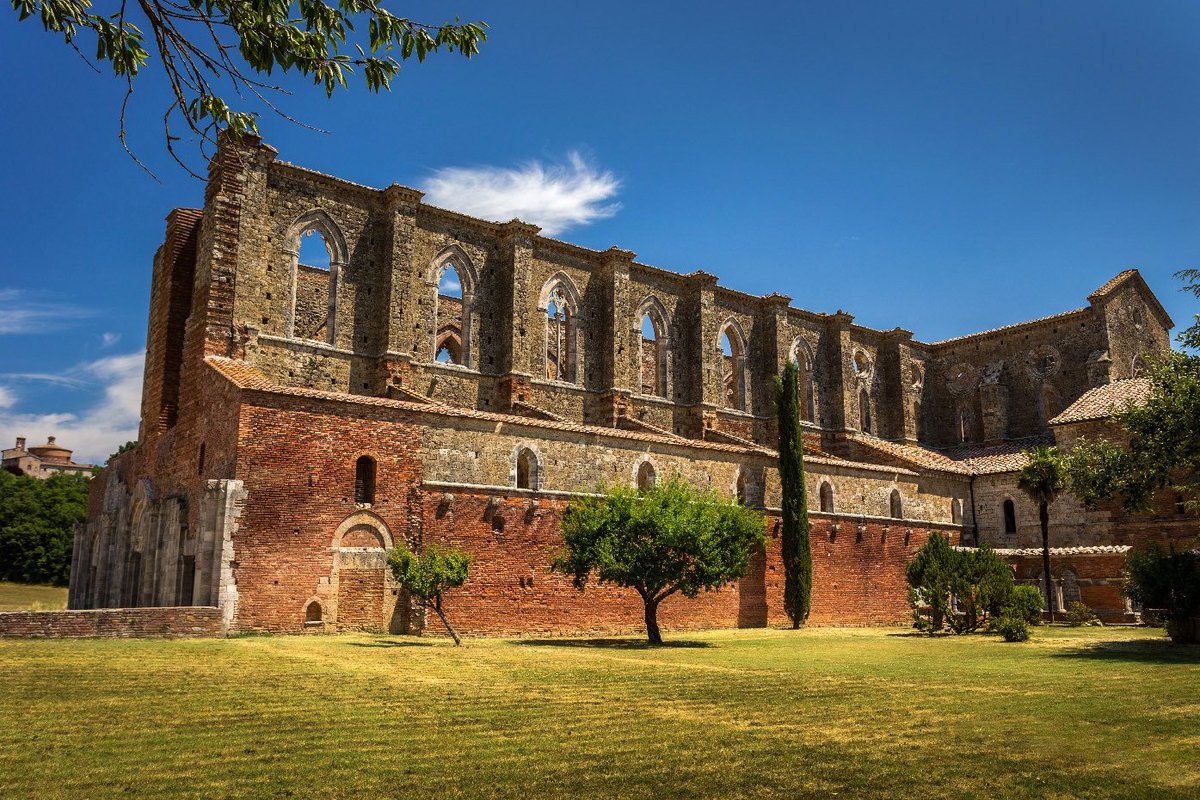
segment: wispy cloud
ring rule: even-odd
[[[505,221],[514,217],[541,226],[543,235],[554,236],[574,227],[612,216],[619,210],[620,204],[612,201],[620,187],[620,181],[610,172],[591,165],[576,151],[567,153],[566,163],[559,164],[530,161],[515,168],[485,167],[450,167],[437,170],[424,184],[426,202],[490,220]]]
[[[101,334],[101,348],[106,349],[114,345],[121,339],[121,333],[105,332]]]
[[[78,365],[65,373],[77,386],[91,387],[99,391],[94,402],[79,412],[19,413],[12,410],[13,402],[6,406],[0,399],[0,442],[8,447],[16,436],[25,436],[32,443],[51,435],[57,436],[61,444],[74,450],[74,459],[79,462],[102,463],[121,443],[137,438],[144,358],[143,351],[108,357]]]
[[[65,373],[0,373],[0,379],[18,382],[24,381],[49,383],[66,387],[77,387],[83,385],[84,380],[71,372]]]
[[[0,305],[3,309],[0,319],[0,334],[41,334],[47,332],[47,326],[88,317],[91,312],[84,308],[55,300],[49,300],[37,294],[18,289],[0,289]]]
[[[8,388],[0,385],[0,409],[4,409],[9,408],[15,404],[17,399],[16,395]]]

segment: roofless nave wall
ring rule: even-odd
[[[140,446],[96,481],[88,532],[81,535],[72,585],[72,606],[218,604],[233,628],[300,629],[313,607],[321,626],[405,627],[416,624],[383,570],[382,552],[400,542],[447,541],[478,554],[463,603],[474,604],[478,631],[616,629],[639,616],[612,592],[581,599],[546,567],[557,539],[557,515],[569,494],[601,482],[649,480],[674,472],[770,510],[779,503],[774,456],[773,378],[791,357],[804,372],[810,495],[819,538],[817,616],[832,621],[903,619],[903,563],[932,530],[972,533],[971,464],[955,453],[1048,434],[1050,419],[1090,387],[1134,374],[1139,356],[1165,348],[1170,321],[1137,272],[1122,273],[1089,297],[1089,306],[1053,317],[931,345],[902,330],[879,331],[855,325],[850,314],[803,311],[782,295],[757,297],[726,289],[707,273],[678,274],[639,263],[625,250],[594,251],[543,237],[524,222],[492,223],[424,205],[419,191],[397,186],[374,190],[277,161],[272,147],[225,141],[211,165],[203,211],[174,211],[154,268]],[[677,611],[681,625],[762,624],[775,617],[775,539],[733,600],[690,601]]]

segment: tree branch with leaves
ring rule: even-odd
[[[279,108],[275,101],[288,90],[268,79],[277,71],[302,75],[330,96],[348,86],[348,78],[359,69],[369,92],[388,90],[402,63],[414,57],[419,61],[443,49],[471,58],[487,38],[487,23],[458,21],[428,24],[393,14],[378,0],[317,0],[249,2],[242,0],[127,0],[107,3],[101,12],[88,0],[11,0],[19,20],[37,19],[48,32],[60,34],[66,43],[98,72],[105,61],[114,76],[126,82],[126,93],[119,114],[119,140],[128,153],[145,168],[128,147],[126,117],[136,79],[155,58],[166,79],[170,93],[162,118],[167,149],[176,162],[194,176],[175,148],[180,139],[177,123],[198,138],[203,155],[216,144],[216,133],[227,128],[232,134],[258,133],[258,111],[241,108],[255,102],[288,121],[303,125]],[[94,62],[83,53],[88,39],[94,40]]]

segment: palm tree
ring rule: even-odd
[[[1029,462],[1017,475],[1017,486],[1038,504],[1042,541],[1042,553],[1046,606],[1050,614],[1050,621],[1054,621],[1050,565],[1050,556],[1048,536],[1049,508],[1065,487],[1065,464],[1062,456],[1055,447],[1042,445],[1025,452]]]

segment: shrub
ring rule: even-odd
[[[1128,597],[1146,608],[1161,609],[1172,639],[1178,644],[1197,640],[1198,634],[1195,619],[1200,613],[1200,555],[1193,551],[1177,550],[1172,543],[1165,550],[1156,543],[1143,550],[1133,550],[1127,558],[1126,567],[1127,574],[1125,592]]]
[[[986,545],[977,549],[953,549],[945,537],[935,533],[915,555],[906,568],[906,575],[909,585],[908,596],[913,609],[915,628],[932,633],[947,627],[955,634],[967,633],[979,629],[1005,605],[1013,590],[1012,572],[1004,560]],[[952,598],[956,600],[957,610],[952,607]]]
[[[1027,641],[1030,637],[1030,631],[1029,626],[1025,619],[1019,616],[1003,613],[992,620],[991,629],[999,634],[1008,642],[1020,642]]]
[[[1023,620],[1030,625],[1040,624],[1043,607],[1043,596],[1036,586],[1025,584],[1014,586],[1002,610],[1002,614],[1019,618]]]
[[[1097,617],[1089,607],[1080,601],[1072,601],[1069,605],[1065,616],[1065,620],[1069,626],[1080,626],[1089,624],[1097,620]]]

